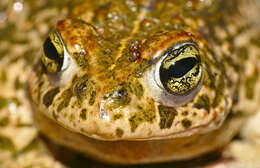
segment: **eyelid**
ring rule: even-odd
[[[62,38],[60,34],[56,29],[54,32],[57,36],[58,37],[60,42],[61,42],[63,51],[63,63],[61,68],[61,72],[63,72],[69,67],[71,60],[70,56],[65,45],[65,43],[64,43]]]
[[[165,52],[163,53],[161,57],[148,72],[146,76],[145,75],[146,85],[147,89],[149,89],[151,95],[154,99],[156,101],[167,106],[171,106],[175,107],[180,106],[187,103],[198,93],[202,86],[204,78],[204,74],[202,73],[201,77],[196,87],[195,87],[190,91],[186,94],[180,95],[176,95],[172,94],[167,91],[166,90],[161,82],[160,77],[159,71],[162,61],[166,58],[168,53],[181,47],[185,45],[192,45],[196,47],[197,50],[199,48],[198,47],[196,43],[191,41],[187,41],[187,42],[178,43],[178,44],[171,47]],[[200,67],[203,68],[203,66]]]
[[[160,78],[159,71],[161,64],[163,61],[168,55],[168,53],[169,53],[180,48],[181,47],[187,45],[193,45],[197,50],[198,48],[198,47],[196,43],[191,41],[186,41],[188,42],[181,42],[171,47],[165,52],[164,53],[163,55],[162,53],[162,57],[156,62],[155,66],[154,75],[153,75],[155,80],[157,84],[161,89],[165,90],[162,83],[161,82]]]
[[[61,57],[59,58],[62,59],[62,64],[60,70],[54,73],[47,73],[49,80],[54,86],[62,86],[66,84],[70,79],[74,71],[75,72],[77,69],[77,67],[74,62],[70,56],[70,54],[67,49],[65,44],[60,34],[56,29],[49,34],[48,39],[51,35],[54,36],[55,36],[57,44],[59,43],[59,47],[62,47],[62,49],[61,49],[63,52]],[[52,33],[55,33],[55,35],[50,34]]]
[[[67,50],[65,45],[64,44],[62,40],[61,40],[63,48],[63,52],[64,50],[63,55],[64,53],[63,58],[63,64],[61,68],[61,72],[65,71],[69,66],[71,61],[70,55],[69,54]]]

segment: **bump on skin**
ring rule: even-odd
[[[192,124],[192,121],[186,118],[187,119],[183,119],[181,122],[182,126],[186,129],[190,128]]]

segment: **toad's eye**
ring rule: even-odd
[[[62,40],[57,32],[51,32],[48,37],[45,41],[42,48],[42,57],[41,59],[47,70],[49,72],[53,74],[61,71],[67,68],[67,61],[65,61],[64,56],[65,48],[63,44]],[[63,63],[66,62],[66,64]]]
[[[169,49],[163,56],[159,63],[158,70],[157,69],[159,77],[157,81],[156,81],[159,86],[164,88],[168,93],[178,96],[179,95],[187,95],[198,86],[202,78],[203,74],[199,52],[195,43],[191,42],[187,42],[185,43],[179,44]]]

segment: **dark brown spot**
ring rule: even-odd
[[[181,122],[182,126],[186,129],[190,127],[192,124],[192,122],[188,119],[183,119]]]
[[[43,103],[47,108],[51,105],[53,101],[55,96],[59,93],[59,88],[54,88],[50,90],[43,96]]]
[[[124,132],[121,128],[117,128],[116,131],[116,135],[119,137],[123,137],[121,136],[125,133]]]
[[[123,114],[114,114],[113,116],[113,120],[117,120],[123,118]]]
[[[86,120],[87,118],[87,110],[86,109],[82,109],[80,113],[80,117],[82,120]]]
[[[188,115],[188,111],[184,111],[181,113],[183,116],[187,116]]]

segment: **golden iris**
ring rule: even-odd
[[[50,32],[48,37],[45,41],[42,48],[42,57],[41,59],[46,68],[48,72],[53,73],[59,72],[61,69],[63,63],[64,53],[63,48],[63,44],[59,36],[56,32]]]
[[[161,83],[168,92],[175,95],[183,95],[187,94],[191,91],[198,86],[202,77],[202,70],[201,61],[198,50],[196,44],[191,43],[187,43],[177,48],[171,48],[165,53],[165,57],[162,62],[159,70]]]

